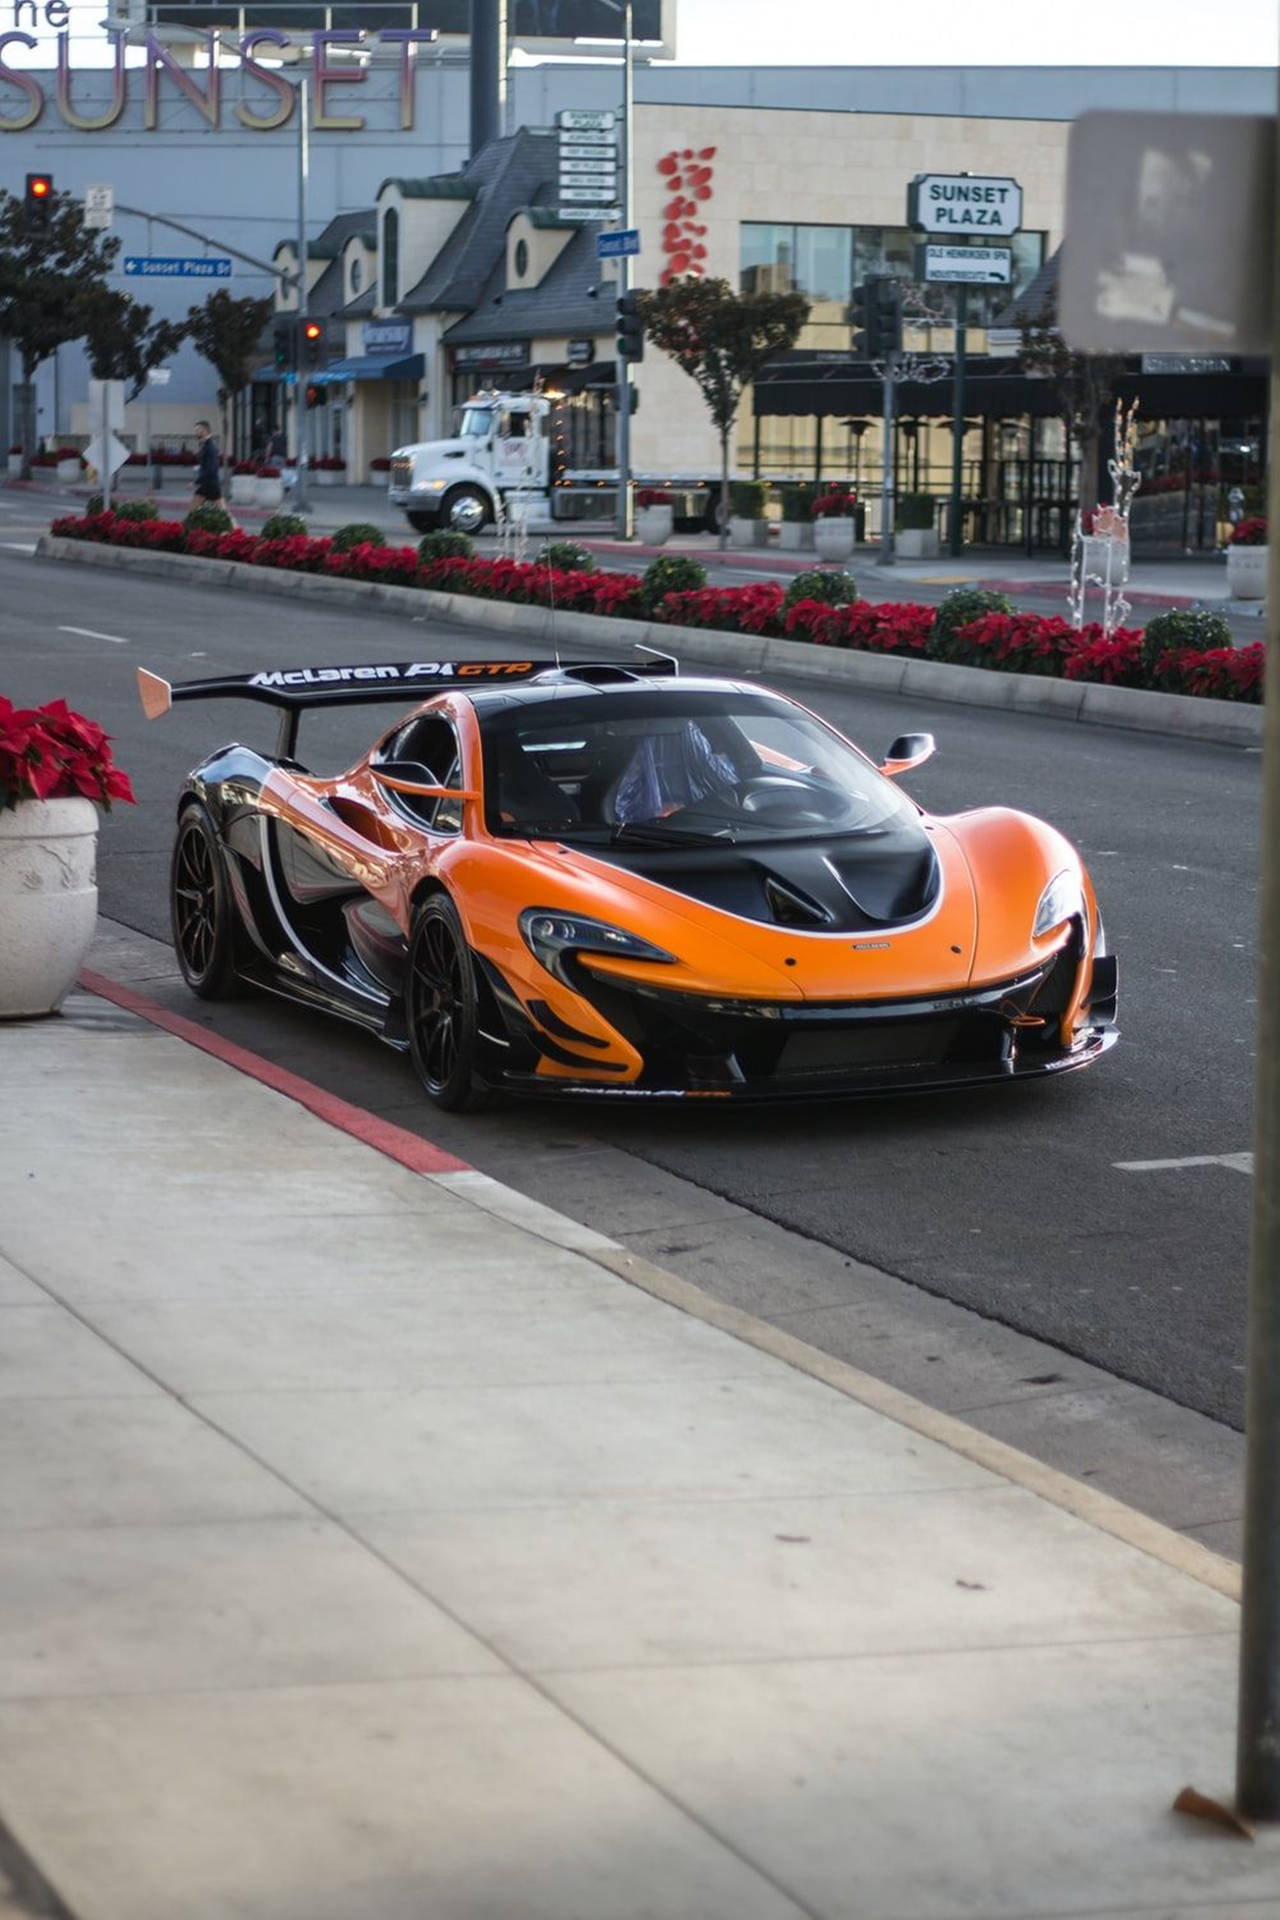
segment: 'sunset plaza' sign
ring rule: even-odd
[[[1000,235],[1008,237],[1020,231],[1022,220],[1022,189],[1016,181],[1003,177],[928,174],[917,176],[908,189],[908,223],[915,231],[928,233]]]

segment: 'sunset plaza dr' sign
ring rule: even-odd
[[[917,232],[949,234],[972,234],[1011,236],[1020,231],[1022,218],[1022,189],[1016,181],[1003,177],[928,174],[916,177],[908,189],[908,224]]]

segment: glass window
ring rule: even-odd
[[[399,272],[398,255],[398,213],[393,207],[384,214],[382,234],[382,267],[383,295],[382,304],[389,308],[397,305]]]
[[[794,290],[795,230],[793,226],[768,223],[743,223],[740,230],[740,287],[743,292],[782,292]]]
[[[350,288],[352,296],[358,295],[363,285],[363,266],[359,256],[353,256],[350,267]]]
[[[492,410],[486,406],[466,406],[463,412],[459,432],[462,437],[484,438],[489,435],[493,419]]]
[[[852,288],[852,232],[849,228],[821,226],[798,226],[795,230],[795,285],[814,301],[847,304]]]

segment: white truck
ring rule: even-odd
[[[617,469],[610,464],[588,464],[593,451],[606,463],[612,459],[612,416],[544,393],[483,392],[464,404],[455,437],[400,447],[391,454],[389,500],[419,533],[440,527],[472,534],[519,511],[531,533],[550,531],[568,523],[612,519],[616,512]],[[661,488],[672,496],[675,523],[715,529],[718,525],[719,477],[711,475],[634,474],[635,486]]]

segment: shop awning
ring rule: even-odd
[[[323,368],[307,374],[307,383],[313,385],[332,384],[363,380],[419,380],[424,374],[424,356],[420,353],[406,355],[374,356],[354,357],[331,363]]]

